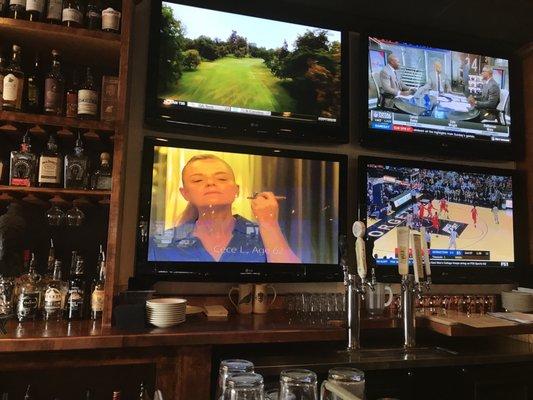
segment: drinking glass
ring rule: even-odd
[[[73,204],[73,207],[67,211],[67,225],[77,227],[81,226],[85,218],[85,213],[75,204]]]
[[[65,214],[63,210],[56,204],[53,204],[51,208],[47,210],[46,215],[47,221],[50,226],[59,226],[63,224],[65,219]]]
[[[15,283],[13,278],[3,277],[0,273],[0,315],[4,314],[5,315],[10,315],[13,310],[13,299],[14,295]]]
[[[220,361],[219,371],[217,391],[217,399],[223,398],[224,393],[226,386],[226,382],[230,374],[239,373],[249,373],[254,372],[254,364],[248,360],[238,359],[228,359]]]
[[[282,371],[280,377],[280,387],[279,400],[318,400],[317,383],[317,375],[312,371],[304,369],[291,369]]]
[[[328,379],[322,383],[320,399],[323,400],[340,400],[340,397],[326,389],[326,382],[330,382],[356,396],[363,399],[365,394],[365,377],[364,372],[354,368],[334,368],[329,370],[328,375]]]
[[[273,389],[266,390],[265,393],[265,400],[278,400],[279,398],[279,389],[277,388],[271,388]]]
[[[223,400],[264,400],[264,389],[263,378],[260,374],[253,373],[238,373],[232,374],[228,377],[226,391],[225,389]]]

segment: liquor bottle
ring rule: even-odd
[[[139,392],[139,400],[151,400],[144,383],[144,381],[141,381]]]
[[[4,99],[3,98],[3,85],[4,77],[6,73],[6,64],[5,59],[2,48],[0,48],[0,100]],[[4,101],[0,101],[0,110],[2,110],[2,102]]]
[[[46,287],[48,284],[53,278],[54,268],[56,259],[55,256],[55,250],[53,240],[51,237],[50,241],[50,245],[48,257],[47,262],[47,267],[42,279],[43,287]]]
[[[46,146],[39,159],[39,165],[38,182],[41,187],[61,187],[62,158],[59,152],[55,134],[50,134],[47,141]]]
[[[78,0],[65,0],[63,4],[62,17],[62,24],[69,27],[81,27],[83,24],[83,15],[81,11],[80,4]]]
[[[78,136],[76,140],[73,153],[65,155],[64,170],[64,188],[87,189],[89,177],[89,157],[84,152],[83,142],[79,131]]]
[[[105,254],[103,250],[102,245],[100,245],[99,264],[98,276],[93,282],[91,292],[91,319],[96,320],[101,319],[102,315],[105,296],[105,276],[106,270],[105,263]]]
[[[75,68],[72,73],[72,78],[67,89],[66,94],[66,108],[65,113],[66,117],[75,118],[77,117],[78,103],[78,96],[79,84],[78,73]]]
[[[27,19],[30,21],[39,21],[42,19],[44,12],[45,0],[26,0],[26,11]]]
[[[53,277],[48,283],[44,291],[44,320],[59,319],[60,320],[64,303],[64,299],[66,294],[66,283],[62,281],[61,262],[57,259],[54,264]]]
[[[100,156],[100,165],[98,169],[94,173],[92,177],[91,184],[91,189],[96,190],[111,190],[112,178],[112,172],[110,164],[110,156],[108,152],[103,152]]]
[[[25,111],[31,113],[41,113],[42,109],[42,83],[40,75],[39,57],[36,53],[33,69],[26,79],[25,92]]]
[[[113,391],[112,400],[120,400],[121,398],[121,391],[117,390],[118,391]]]
[[[32,400],[33,397],[32,396],[30,392],[31,389],[31,385],[28,385],[27,388],[24,398],[24,400]]]
[[[102,25],[102,12],[99,0],[88,0],[87,4],[85,17],[86,27],[91,30],[100,30]]]
[[[22,141],[20,151],[11,151],[10,162],[10,185],[15,186],[34,186],[36,182],[37,162],[37,155],[31,151],[31,144],[30,142],[31,138],[29,130],[25,134]]]
[[[9,18],[18,19],[23,19],[25,18],[26,10],[26,0],[10,0],[7,15]]]
[[[102,30],[109,32],[120,33],[120,25],[121,17],[120,6],[119,1],[115,0],[104,0],[102,10]]]
[[[56,24],[62,24],[62,18],[63,0],[49,0],[46,9],[46,17],[45,19],[47,23]]]
[[[61,71],[61,64],[59,59],[60,53],[56,50],[52,50],[52,56],[53,58],[50,70],[46,77],[45,82],[44,110],[45,114],[56,115],[62,115],[63,109],[63,102],[64,88],[65,84],[63,75]]]
[[[86,67],[86,72],[85,79],[78,91],[78,107],[77,114],[78,118],[83,119],[96,119],[97,115],[98,105],[98,94],[97,89],[95,85],[93,75],[90,67]]]
[[[3,100],[2,104],[3,110],[12,111],[21,111],[24,82],[24,74],[21,67],[21,48],[17,45],[12,45],[13,53],[11,61],[5,71],[5,75],[3,81]]]
[[[69,320],[82,319],[84,314],[85,287],[84,274],[84,260],[79,256],[78,256],[76,251],[72,251],[71,275],[69,281],[66,303],[66,318]]]
[[[20,277],[17,301],[17,317],[20,322],[28,320],[34,320],[39,309],[41,297],[40,285],[39,284],[41,277],[36,271],[35,258],[34,254],[32,254],[28,273]]]

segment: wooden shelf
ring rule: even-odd
[[[31,114],[20,112],[0,111],[0,121],[10,123],[16,123],[32,125],[55,126],[55,127],[81,129],[91,130],[105,132],[114,132],[115,128],[115,124],[111,122],[100,121],[96,120],[80,120],[73,118],[35,114]]]
[[[28,49],[41,52],[56,49],[61,51],[63,58],[75,61],[80,64],[95,65],[103,65],[117,68],[120,57],[120,35],[101,31],[95,31],[82,28],[69,28],[64,26],[6,18],[0,18],[0,36],[3,42],[21,45],[23,57],[28,53]]]
[[[0,193],[40,194],[52,197],[56,195],[70,197],[87,197],[104,199],[108,199],[111,195],[111,191],[97,190],[69,189],[57,188],[26,187],[20,186],[14,186],[0,185]]]

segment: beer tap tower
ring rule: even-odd
[[[373,274],[370,282],[367,279],[367,269],[365,245],[364,236],[366,228],[364,223],[360,221],[355,221],[352,227],[352,231],[356,239],[356,243],[355,248],[356,252],[357,274],[352,273],[348,266],[346,258],[346,236],[341,236],[339,241],[340,255],[340,262],[343,268],[344,276],[344,283],[346,291],[346,299],[348,344],[347,349],[350,352],[360,350],[361,301],[364,299],[367,287],[374,291],[375,277]]]

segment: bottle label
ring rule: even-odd
[[[61,162],[60,158],[56,157],[41,156],[39,162],[39,175],[38,179],[39,183],[53,183],[57,184],[60,183]]]
[[[12,5],[17,5],[21,6],[26,7],[26,0],[10,0],[9,4]]]
[[[47,11],[47,19],[53,20],[57,20],[58,21],[62,19],[62,0],[49,0]]]
[[[40,296],[39,292],[32,292],[28,293],[24,293],[20,294],[18,299],[17,306],[17,315],[20,317],[31,317],[35,315],[38,305]]]
[[[28,84],[27,88],[28,92],[28,103],[30,104],[37,105],[39,102],[39,89],[35,81],[31,80],[33,81],[28,80],[27,84]]]
[[[66,171],[67,176],[66,177],[66,181],[67,187],[74,187],[78,188],[82,187],[86,178],[86,169],[85,164],[80,161],[76,160],[71,160],[70,157],[67,159],[68,165]]]
[[[82,309],[83,307],[83,293],[82,289],[78,288],[73,288],[69,290],[68,297],[68,306],[71,312],[72,311],[77,311]]]
[[[91,307],[92,311],[97,312],[99,312],[103,310],[104,300],[105,299],[104,290],[95,289],[92,294],[91,303]]]
[[[18,96],[20,96],[22,90],[22,85],[19,79],[13,74],[9,74],[4,77],[3,84],[3,100],[8,101],[14,102],[18,100]]]
[[[97,108],[98,98],[97,92],[93,90],[83,89],[78,90],[78,115],[80,114],[91,115],[96,116],[97,112]]]
[[[79,10],[71,8],[64,8],[62,12],[62,20],[63,22],[68,21],[77,22],[75,23],[81,24],[82,22],[82,14]]]
[[[45,293],[44,304],[44,308],[47,313],[50,313],[61,310],[62,296],[60,291],[56,288],[48,288]]]
[[[32,165],[30,161],[22,158],[14,158],[12,163],[11,170],[11,175],[10,184],[14,186],[31,186],[30,178],[32,174]]]
[[[66,96],[67,105],[66,108],[66,116],[69,117],[75,117],[77,116],[78,104],[78,97],[77,92],[68,92]]]
[[[42,13],[44,9],[44,0],[26,0],[26,11],[38,11],[36,12]]]
[[[119,31],[121,14],[120,12],[115,10],[112,8],[108,8],[102,11],[102,30],[108,30]]]
[[[45,110],[51,112],[57,113],[57,114],[61,113],[62,106],[63,92],[63,83],[53,78],[47,78],[45,81],[45,98],[44,102]]]

